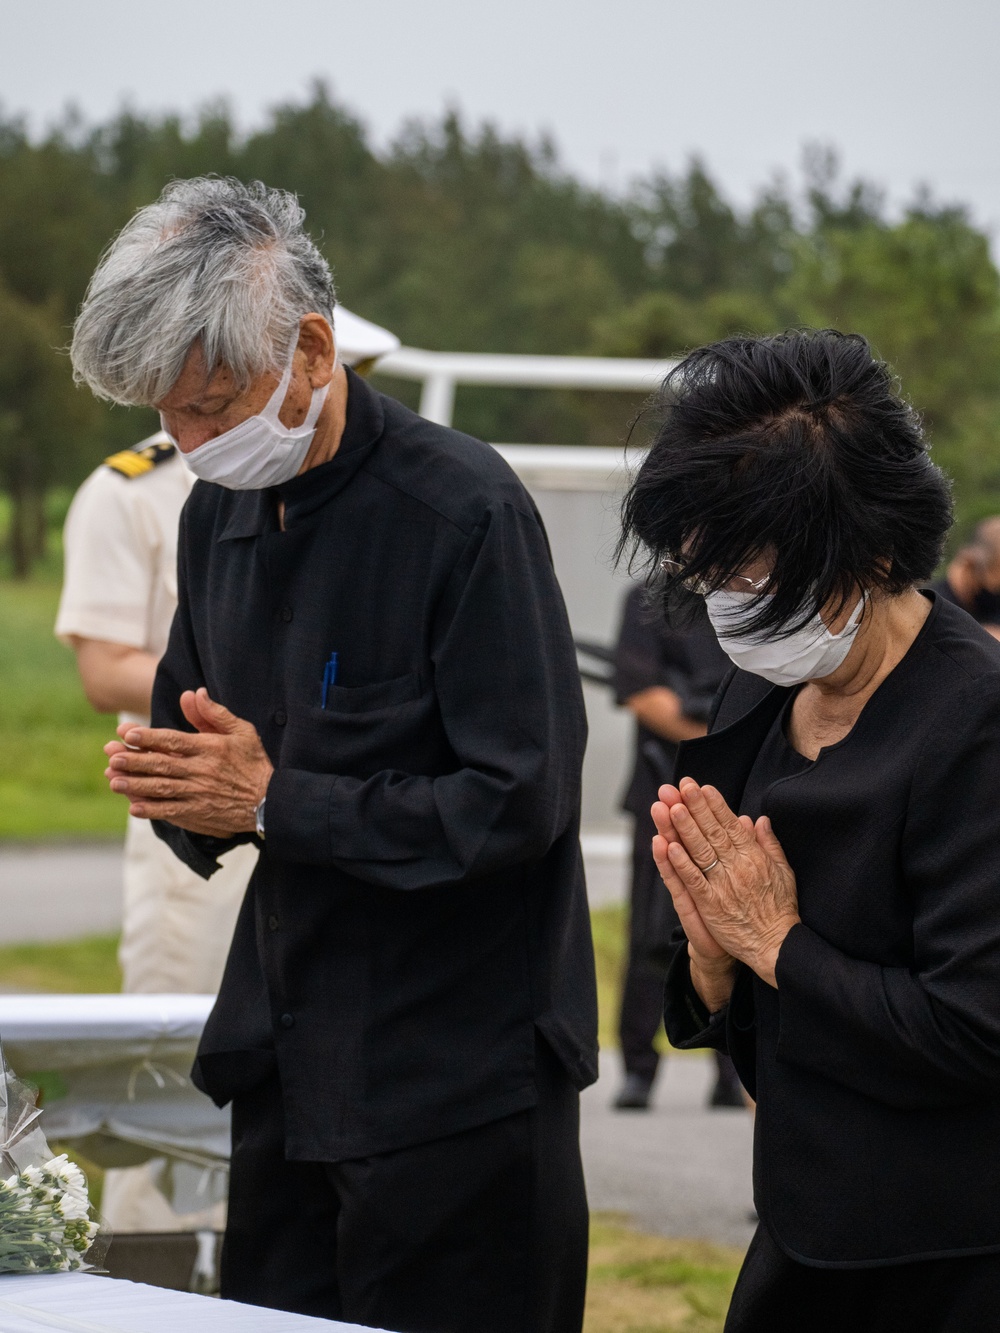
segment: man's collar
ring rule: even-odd
[[[344,429],[337,452],[333,458],[277,487],[261,491],[232,491],[228,516],[218,540],[225,540],[258,536],[276,529],[276,499],[280,498],[285,503],[285,528],[291,528],[322,507],[348,484],[380,439],[384,430],[384,411],[380,396],[359,376],[349,368],[345,368],[348,388]]]

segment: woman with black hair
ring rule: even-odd
[[[649,553],[669,598],[682,587],[704,597],[711,621],[735,666],[720,690],[708,736],[681,746],[677,785],[660,788],[652,853],[683,924],[667,980],[665,1022],[674,1046],[727,1048],[757,1106],[754,1195],[761,1220],[735,1290],[726,1333],[832,1332],[979,1333],[1000,1326],[1000,647],[961,608],[918,590],[937,566],[951,518],[949,486],[929,458],[919,422],[861,336],[796,331],[764,339],[734,338],[691,354],[665,385],[663,423],[625,502],[623,545]]]

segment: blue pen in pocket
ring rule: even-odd
[[[338,656],[337,652],[333,652],[330,657],[324,668],[321,696],[321,706],[324,710],[327,705],[328,694],[329,688],[335,684],[336,680],[338,664]]]

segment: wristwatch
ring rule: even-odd
[[[264,824],[266,797],[256,806],[254,813],[256,835],[262,842],[265,838],[265,828]]]

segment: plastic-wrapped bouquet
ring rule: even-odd
[[[86,1256],[100,1229],[99,1224],[91,1218],[86,1182],[81,1170],[63,1154],[36,1166],[30,1166],[0,1182],[0,1271],[36,1272],[53,1270],[62,1271],[89,1267]]]
[[[62,1271],[93,1267],[95,1242],[102,1230],[91,1209],[84,1173],[65,1154],[53,1157],[40,1126],[41,1110],[36,1107],[34,1093],[8,1070],[0,1048],[0,1272],[33,1272]]]

